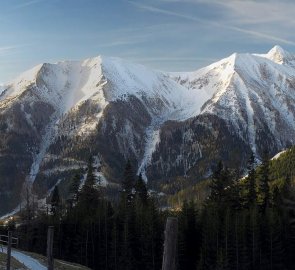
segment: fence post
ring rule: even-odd
[[[12,236],[12,232],[10,231],[8,231],[8,235],[7,250],[7,265],[6,269],[9,270],[10,270],[11,260],[11,252]]]
[[[176,266],[177,248],[177,238],[178,226],[178,222],[177,218],[172,217],[168,217],[167,219],[165,233],[165,237],[164,250],[163,257],[162,270],[176,270]]]
[[[48,228],[47,239],[47,256],[48,270],[53,270],[54,268],[53,250],[53,242],[54,232],[54,228],[53,226],[49,226]]]

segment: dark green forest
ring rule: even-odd
[[[9,227],[20,239],[20,249],[46,254],[47,226],[54,225],[54,257],[86,265],[92,269],[137,270],[161,269],[163,250],[165,222],[168,216],[178,217],[178,242],[177,269],[184,270],[259,269],[294,269],[295,261],[295,207],[294,178],[295,148],[291,148],[275,160],[269,160],[266,152],[258,167],[253,154],[249,158],[247,169],[247,176],[242,178],[238,171],[225,167],[221,161],[214,166],[211,178],[206,180],[206,185],[202,184],[205,190],[210,190],[201,204],[196,198],[196,191],[206,193],[200,189],[191,188],[182,193],[183,200],[180,208],[166,208],[160,207],[155,197],[148,192],[148,188],[140,175],[136,177],[131,163],[127,162],[125,170],[122,174],[122,187],[117,201],[109,201],[103,188],[96,185],[91,158],[88,165],[87,177],[81,191],[79,187],[82,176],[78,174],[71,179],[70,191],[66,198],[62,198],[57,186],[52,192],[48,211],[36,213],[28,206],[21,212],[21,221],[18,226],[12,221]]]

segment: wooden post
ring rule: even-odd
[[[177,248],[177,238],[178,226],[178,222],[177,218],[172,217],[168,217],[167,219],[165,233],[165,239],[164,248],[163,259],[162,270],[176,270],[176,266]]]
[[[54,228],[53,226],[49,226],[48,228],[47,241],[47,256],[48,270],[53,270],[54,268],[53,250],[53,242],[54,232]]]
[[[11,252],[12,236],[12,232],[10,231],[8,231],[8,235],[7,250],[7,268],[5,269],[10,270],[11,260]]]

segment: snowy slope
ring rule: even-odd
[[[68,170],[78,169],[85,160],[78,160],[80,153],[86,153],[86,147],[101,157],[101,171],[97,172],[105,185],[109,181],[104,174],[105,170],[116,178],[121,164],[130,157],[137,162],[137,173],[142,173],[147,180],[146,168],[155,164],[153,155],[160,145],[164,126],[170,119],[182,123],[187,122],[185,127],[179,126],[178,133],[173,135],[174,130],[167,132],[167,141],[172,148],[174,144],[183,144],[187,156],[195,156],[187,163],[186,168],[177,170],[186,172],[195,165],[203,150],[200,141],[190,142],[193,148],[185,147],[187,135],[197,141],[192,132],[189,120],[201,116],[211,122],[205,124],[215,130],[213,137],[219,138],[215,128],[226,122],[231,135],[237,136],[259,156],[263,148],[269,144],[273,151],[278,151],[289,144],[294,144],[295,132],[295,56],[276,45],[266,54],[235,54],[196,71],[180,73],[168,73],[152,70],[146,67],[119,59],[99,56],[80,61],[66,61],[53,64],[46,63],[34,67],[0,89],[0,133],[3,143],[0,154],[4,161],[0,165],[5,167],[1,171],[9,170],[5,166],[6,159],[11,158],[10,166],[21,167],[29,187],[35,182],[40,170],[44,177],[56,177],[56,182],[60,180],[59,175]],[[165,173],[173,172],[179,162],[174,160],[165,165],[160,153],[156,153],[160,159],[157,164],[166,168]],[[18,146],[22,151],[16,162],[14,143],[24,139],[26,147]],[[184,157],[174,149],[168,149],[167,153],[172,153],[180,159]],[[3,183],[11,182],[21,178],[15,174],[15,180],[5,179]],[[30,167],[25,167],[23,160],[24,155]],[[114,165],[118,171],[112,173]],[[206,118],[206,114],[215,116]],[[168,144],[161,149],[166,149]]]
[[[285,51],[280,46],[276,46],[267,53],[263,55],[253,54],[235,54],[209,66],[194,72],[186,73],[170,74],[175,80],[193,91],[200,91],[203,102],[201,110],[201,114],[215,114],[233,124],[238,134],[239,132],[242,138],[250,143],[253,151],[256,152],[257,136],[259,129],[265,129],[265,125],[277,141],[279,148],[283,148],[288,141],[293,144],[293,140],[295,128],[295,71],[294,66],[295,60],[295,56],[290,53]]]
[[[162,116],[168,119],[184,120],[209,110],[208,105],[201,109],[205,102],[212,99],[212,104],[222,100],[223,95],[229,92],[231,87],[235,87],[234,83],[238,83],[236,77],[241,77],[244,83],[248,83],[247,87],[264,86],[274,85],[278,79],[283,83],[295,75],[293,67],[295,56],[285,51],[280,46],[276,46],[265,55],[249,54],[234,54],[227,58],[194,72],[165,74],[158,71],[154,71],[141,65],[130,63],[118,58],[97,57],[79,61],[67,61],[54,64],[45,64],[39,65],[21,75],[15,80],[6,86],[6,91],[1,96],[1,100],[14,98],[29,90],[35,95],[53,105],[60,113],[64,114],[86,100],[91,98],[97,100],[98,104],[103,108],[111,101],[126,99],[129,95],[133,95],[138,97],[159,98],[164,104],[163,108],[149,108],[151,114]],[[285,93],[289,90],[287,85],[279,89]],[[102,91],[106,83],[110,85],[107,92]]]
[[[203,102],[198,102],[199,97],[192,92],[171,80],[165,74],[151,70],[141,65],[131,63],[115,58],[96,57],[82,61],[67,61],[54,64],[47,64],[39,65],[21,75],[14,81],[8,84],[5,93],[1,96],[1,100],[17,97],[34,87],[32,94],[37,95],[42,99],[51,104],[62,113],[67,113],[68,111],[87,99],[93,98],[99,101],[99,105],[103,107],[110,101],[126,99],[128,96],[133,95],[138,97],[159,98],[163,101],[167,110],[166,113],[171,115],[172,118],[179,119],[185,119],[197,114]],[[110,90],[104,93],[102,87],[106,84],[111,84]],[[151,113],[159,114],[154,108],[150,108]]]
[[[74,133],[79,135],[93,131],[100,120],[107,105],[111,102],[128,100],[130,96],[137,97],[149,113],[152,120],[150,126],[146,128],[146,154],[142,157],[141,172],[150,160],[153,150],[149,147],[155,147],[153,133],[158,131],[161,125],[168,120],[184,120],[197,115],[203,102],[198,93],[180,85],[163,73],[149,69],[141,65],[130,63],[117,58],[96,57],[82,61],[67,61],[54,64],[42,64],[22,74],[7,86],[6,91],[0,96],[6,107],[11,104],[6,101],[20,100],[23,104],[25,101],[31,103],[40,100],[49,104],[54,108],[54,112],[51,116],[49,122],[43,132],[40,147],[34,156],[34,160],[27,178],[27,183],[33,183],[48,149],[57,136],[65,132],[59,125],[62,119],[69,113],[77,113],[81,120]],[[83,118],[78,112],[86,100],[91,100],[99,108],[94,118]],[[30,114],[25,112],[28,123],[34,127]]]
[[[56,64],[45,64],[39,65],[28,71],[22,74],[14,81],[8,84],[5,92],[1,99],[11,98],[19,96],[26,91],[31,91],[31,95],[36,95],[41,99],[46,101],[62,113],[66,113],[70,109],[78,103],[92,96],[102,88],[100,84],[102,75],[100,63],[102,59],[98,58],[88,59],[84,61],[78,61],[60,62]]]
[[[35,156],[28,181],[33,182],[45,153],[59,131],[54,127],[59,123],[61,116],[79,109],[80,105],[87,100],[92,100],[99,107],[99,111],[91,121],[82,121],[75,133],[82,134],[94,130],[108,104],[118,100],[127,100],[131,95],[140,99],[152,117],[151,125],[146,129],[146,150],[139,167],[144,168],[146,164],[150,162],[153,150],[156,146],[157,134],[162,124],[169,120],[183,121],[199,114],[215,114],[234,124],[236,130],[245,140],[250,142],[253,151],[256,152],[256,139],[258,123],[264,118],[268,127],[281,146],[286,142],[286,136],[281,139],[280,129],[284,128],[293,134],[295,128],[294,105],[295,97],[293,89],[295,85],[295,72],[294,68],[295,56],[276,45],[266,54],[235,54],[194,72],[167,74],[149,69],[141,65],[130,63],[118,58],[96,57],[80,61],[66,61],[53,64],[42,64],[24,73],[8,85],[6,91],[0,96],[1,100],[13,100],[22,96],[26,91],[31,93],[24,98],[31,98],[35,96],[51,105],[55,108],[55,113],[51,116],[51,120],[44,132],[40,150]]]

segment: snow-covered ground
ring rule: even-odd
[[[279,158],[282,154],[286,152],[288,150],[284,150],[280,152],[275,155],[271,160],[275,160]]]
[[[215,114],[234,125],[237,133],[241,135],[243,140],[247,140],[250,144],[253,152],[256,153],[256,138],[258,123],[263,121],[267,126],[276,140],[279,147],[283,147],[289,139],[294,143],[293,138],[295,133],[295,113],[293,105],[295,101],[294,87],[295,69],[295,55],[285,51],[280,46],[275,46],[266,54],[239,54],[235,53],[228,57],[201,69],[193,72],[177,73],[170,73],[171,78],[186,87],[197,93],[203,104],[201,108],[201,114]],[[282,129],[289,130],[282,133]]]
[[[13,249],[12,248],[11,255],[13,257],[21,263],[25,265],[28,269],[33,270],[45,270],[48,268],[42,264],[37,260],[17,250]],[[2,253],[7,253],[7,248],[4,246],[0,246],[0,251],[4,252]]]

